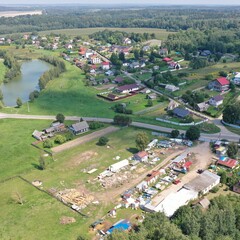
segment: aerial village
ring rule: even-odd
[[[205,210],[210,203],[207,194],[217,192],[222,184],[221,174],[227,172],[226,179],[237,173],[239,162],[235,159],[228,157],[227,153],[230,143],[221,139],[207,142],[199,141],[191,141],[179,132],[174,136],[157,132],[151,132],[151,137],[146,147],[126,158],[116,155],[102,171],[95,167],[82,169],[85,180],[91,187],[98,186],[98,191],[110,192],[108,197],[113,198],[114,206],[106,212],[105,216],[97,219],[91,224],[90,228],[100,240],[117,229],[130,230],[133,224],[129,219],[121,219],[110,225],[108,219],[117,219],[123,209],[132,209],[137,211],[138,221],[143,221],[145,213],[162,212],[170,218],[179,207],[189,204],[199,205]],[[127,102],[137,95],[144,95],[150,104],[158,99],[160,92],[167,100],[163,116],[156,116],[154,120],[185,126],[203,124],[209,121],[208,116],[214,117],[221,112],[224,98],[228,98],[231,82],[240,86],[240,73],[223,73],[204,86],[206,90],[198,103],[194,102],[192,92],[187,92],[180,97],[177,93],[188,87],[184,78],[179,77],[176,84],[172,79],[158,85],[157,77],[161,74],[170,74],[188,68],[188,62],[184,60],[179,52],[169,53],[167,48],[161,46],[161,41],[148,41],[144,44],[135,43],[128,37],[123,39],[122,45],[110,44],[101,44],[98,40],[85,41],[78,39],[61,40],[61,36],[38,36],[26,34],[22,38],[32,43],[34,47],[51,51],[60,51],[61,57],[84,71],[86,75],[86,85],[100,88],[97,96],[107,101],[118,103],[114,110],[119,113],[132,114],[132,110],[128,108]],[[47,156],[62,148],[71,148],[71,143],[75,141],[72,146],[77,146],[78,141],[90,135],[90,140],[95,139],[94,133],[105,127],[98,122],[84,118],[78,118],[69,124],[57,119],[44,129],[36,129],[32,134],[34,139],[33,146],[44,150]],[[98,206],[101,202],[94,195],[68,188],[57,189],[53,187],[48,190],[51,195],[68,206],[73,210],[81,214],[92,205]],[[198,52],[196,57],[208,58],[212,53],[206,49]],[[44,187],[44,181],[33,179],[32,185],[41,189]],[[117,197],[111,196],[111,191],[118,188],[121,190],[125,188]],[[240,185],[238,181],[232,187],[232,191],[240,193]],[[0,44],[10,44],[15,40],[0,38]],[[103,152],[111,148],[111,143],[106,143]],[[118,66],[118,60],[115,56],[121,56],[121,67]],[[159,59],[156,65],[150,58]],[[137,46],[140,51],[133,51]],[[54,138],[54,144],[49,142]],[[171,100],[167,101],[170,95]],[[102,137],[104,134],[96,136]],[[206,94],[210,92],[214,94]]]

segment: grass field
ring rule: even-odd
[[[67,207],[62,204],[48,195],[39,191],[32,186],[19,179],[14,179],[1,184],[0,193],[1,196],[0,201],[1,207],[0,212],[1,216],[0,237],[2,240],[13,239],[21,239],[38,240],[47,239],[51,240],[58,239],[63,239],[76,240],[77,236],[85,234],[88,232],[88,226],[83,224],[87,221],[78,214],[72,211]],[[72,223],[71,225],[64,225],[60,224],[60,218],[64,216],[76,218],[76,223]],[[23,197],[24,201],[23,205],[18,204],[11,198],[17,191]]]
[[[79,35],[83,37],[88,37],[88,35],[89,35],[96,32],[105,30],[106,29],[113,31],[121,31],[129,33],[135,32],[133,33],[147,33],[152,34],[150,33],[155,33],[157,39],[164,40],[166,40],[169,34],[173,34],[176,32],[168,32],[164,29],[144,28],[83,28],[81,29],[64,29],[56,30],[44,31],[40,32],[40,35],[46,35],[52,33],[60,34],[64,34],[68,36],[75,36]]]
[[[34,168],[35,164],[38,164],[38,160],[40,155],[40,151],[30,145],[34,140],[31,135],[35,129],[42,129],[48,126],[52,121],[40,120],[24,120],[4,119],[0,119],[0,130],[1,134],[0,145],[0,160],[1,158],[0,165],[1,171],[0,176],[0,180],[16,175],[21,174]]]
[[[108,192],[97,184],[87,183],[87,180],[92,181],[100,172],[105,170],[109,165],[115,162],[112,158],[119,156],[123,159],[129,157],[136,151],[135,146],[135,140],[136,134],[143,130],[135,128],[125,128],[114,133],[108,135],[110,148],[95,145],[98,139],[92,141],[80,146],[65,151],[54,156],[54,160],[48,165],[46,170],[42,171],[35,168],[31,163],[36,163],[39,155],[37,150],[30,146],[32,129],[44,127],[49,121],[40,121],[12,120],[1,120],[0,126],[1,136],[0,144],[7,150],[1,151],[1,180],[8,175],[19,174],[30,182],[37,179],[43,181],[43,189],[47,190],[52,187],[57,189],[74,188],[80,187],[89,189],[88,191],[100,200],[100,205],[96,206],[90,205],[85,212],[90,218],[84,218],[45,193],[41,192],[19,178],[12,179],[5,182],[0,183],[0,200],[1,208],[0,212],[1,216],[0,239],[28,239],[32,240],[45,239],[69,239],[76,240],[78,235],[85,235],[90,238],[89,226],[92,222],[106,214],[113,206],[113,199],[108,196]],[[129,218],[131,215],[139,213],[125,208],[117,217],[117,219],[109,219],[110,222],[115,222],[121,218]],[[64,225],[60,224],[60,218],[64,216],[74,217],[76,222],[69,225]],[[23,205],[17,204],[12,197],[15,193],[19,193],[22,197],[24,201]],[[91,175],[83,172],[84,169],[91,169],[96,168],[99,170]],[[9,151],[11,143],[18,147],[11,147],[11,151]],[[146,132],[151,138],[151,130]]]

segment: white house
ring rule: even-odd
[[[172,92],[174,92],[180,89],[178,88],[180,87],[177,87],[173,85],[168,84],[165,86],[165,90]]]
[[[101,65],[102,69],[105,70],[109,70],[110,68],[110,63],[108,62],[102,62]]]
[[[217,107],[221,105],[222,103],[223,105],[223,96],[222,95],[218,95],[213,97],[209,100],[209,104],[215,107]]]
[[[135,84],[127,84],[129,85],[124,85],[117,88],[116,89],[117,92],[122,93],[127,93],[139,90],[140,86],[139,88],[139,85]]]
[[[90,49],[88,49],[85,53],[85,58],[90,58],[90,56],[94,54],[94,51]]]
[[[240,85],[240,73],[237,73],[233,79],[233,83],[236,85]]]
[[[94,54],[90,56],[91,63],[94,64],[100,64],[102,62],[100,58],[99,58],[97,54]]]
[[[127,38],[126,37],[123,41],[124,44],[129,45],[132,43],[131,39]]]

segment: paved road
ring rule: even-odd
[[[221,133],[213,134],[206,134],[202,133],[201,136],[200,140],[208,142],[221,139],[226,139],[230,141],[232,141],[239,142],[240,136],[229,131],[223,126],[218,122],[220,128],[221,125]],[[16,114],[12,114],[0,113],[0,119],[8,118],[19,119],[30,119],[51,120],[56,120],[55,116],[47,115],[48,116],[40,115],[32,115]],[[173,128],[168,128],[155,125],[138,122],[132,122],[132,126],[148,129],[156,131],[165,132],[171,132]],[[113,121],[112,119],[106,118],[99,118],[83,117],[84,120],[89,121],[97,121],[107,123],[112,123]],[[76,116],[68,116],[64,119],[69,120],[78,121],[80,117]],[[180,131],[180,133],[185,133],[185,131]]]

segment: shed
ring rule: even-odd
[[[109,170],[112,172],[116,172],[125,167],[129,165],[129,161],[126,159],[124,160],[123,160],[114,164],[113,164],[109,166]]]

